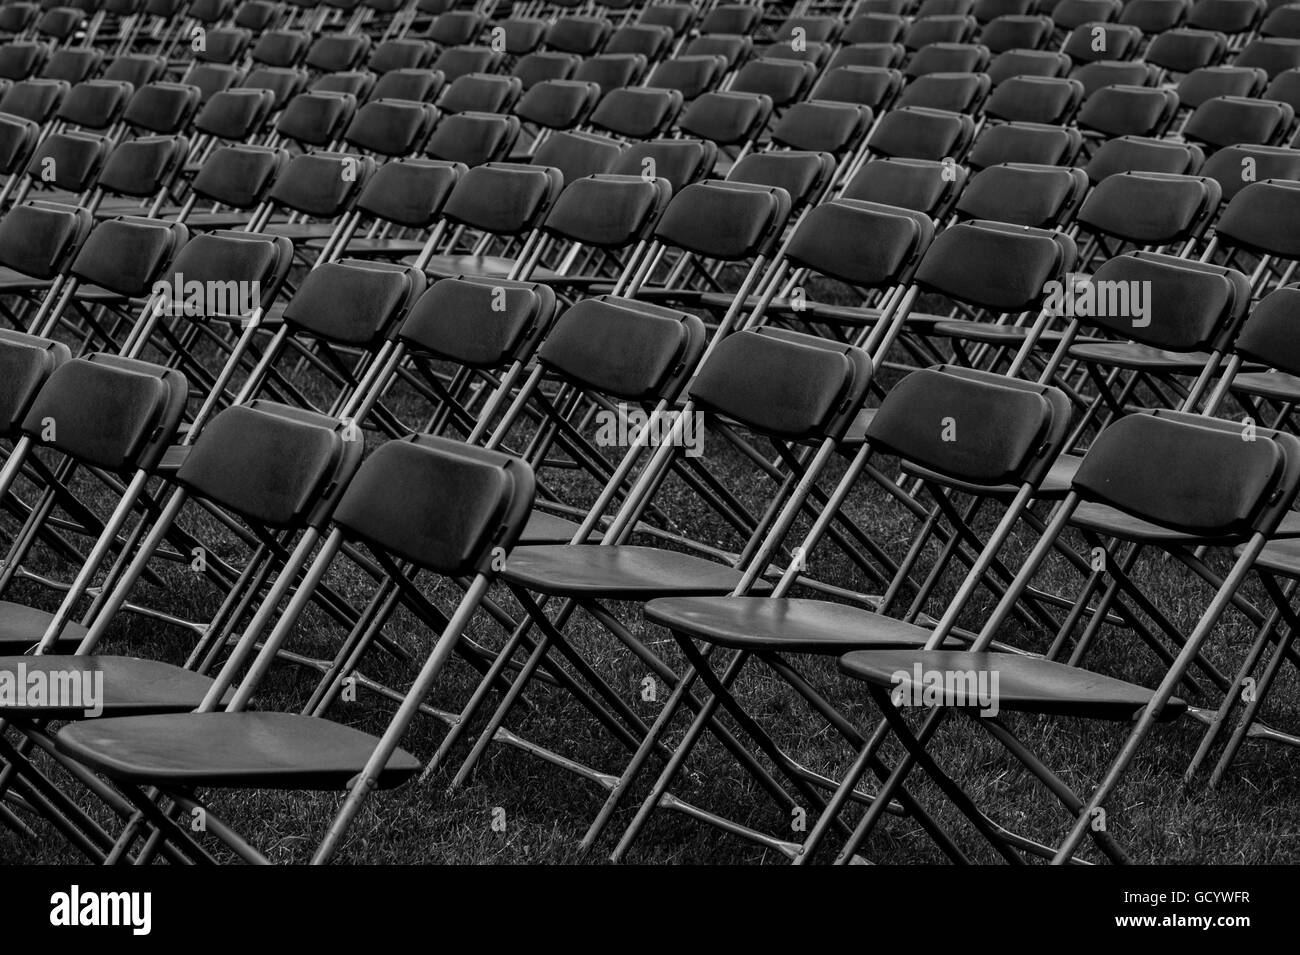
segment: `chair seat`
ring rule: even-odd
[[[51,281],[35,279],[15,270],[5,267],[0,267],[0,291],[8,292],[35,291],[50,288]]]
[[[347,244],[343,252],[344,256],[350,258],[398,258],[416,255],[421,252],[426,244],[426,240],[414,239],[353,237]],[[306,240],[306,244],[313,247],[324,245],[328,236]]]
[[[626,545],[613,546],[552,544],[516,547],[511,552],[502,575],[510,582],[539,593],[583,597],[641,601],[668,595],[696,596],[729,594],[742,579],[741,573],[725,565],[686,554],[649,547]]]
[[[576,522],[541,510],[532,510],[518,541],[519,545],[555,543],[568,543],[581,526]],[[593,542],[600,541],[602,534],[598,531],[593,531],[588,539]]]
[[[788,651],[802,653],[843,653],[855,648],[922,648],[933,634],[929,629],[853,606],[813,599],[728,596],[720,597],[669,597],[650,601],[643,609],[646,619],[675,632],[736,649]],[[955,647],[961,642],[950,638]]]
[[[241,229],[247,225],[251,217],[251,211],[243,212],[239,210],[225,210],[221,211],[191,212],[185,219],[186,226],[192,230],[203,231],[226,229]],[[159,211],[157,219],[173,219],[181,212],[181,207],[171,207]]]
[[[1033,496],[1037,499],[1060,499],[1070,490],[1074,476],[1083,460],[1082,456],[1061,453],[1055,460]],[[1011,485],[985,486],[959,481],[903,461],[902,471],[930,482],[953,488],[968,493],[1012,497],[1019,491],[1019,487]]]
[[[36,705],[51,701],[27,698],[22,706],[0,694],[0,716],[7,718],[22,716],[45,719],[76,720],[91,716],[118,717],[165,713],[189,713],[200,705],[211,684],[210,678],[163,662],[118,656],[48,654],[40,656],[0,656],[0,672],[24,676],[30,688],[34,679],[63,682],[72,674],[80,674],[83,687],[89,679],[97,685],[95,700],[83,694],[78,700],[62,699],[55,705]],[[102,713],[87,713],[87,703],[102,707]]]
[[[337,225],[332,223],[316,222],[306,222],[302,223],[270,223],[261,231],[265,234],[275,235],[287,238],[295,244],[306,244],[314,240],[326,240],[337,230]]]
[[[1069,357],[1089,362],[1139,369],[1198,374],[1211,358],[1206,352],[1175,352],[1129,342],[1095,342],[1072,346],[1069,351]]]
[[[37,644],[53,618],[53,614],[18,603],[0,600],[0,654],[12,654],[26,652]],[[74,622],[67,622],[56,645],[66,648],[77,646],[88,632],[86,628]]]
[[[945,321],[934,324],[934,332],[936,336],[1001,345],[1019,346],[1023,342],[1032,326],[1019,326],[976,321]],[[1063,337],[1063,332],[1047,330],[1040,334],[1038,342],[1055,344],[1060,342]],[[1104,340],[1080,336],[1075,338],[1076,343],[1103,343]]]
[[[342,789],[363,769],[378,742],[374,736],[318,717],[268,712],[213,713],[146,716],[88,721],[69,726],[58,735],[58,747],[64,753],[110,777],[134,782],[191,787],[208,786],[237,788]],[[422,767],[416,758],[400,749],[394,752],[379,779],[380,786],[395,786],[408,779]]]
[[[913,684],[918,663],[923,674],[997,673],[996,700],[999,710],[1121,721],[1131,720],[1151,701],[1153,690],[1079,668],[1037,658],[1011,654],[949,650],[927,651],[901,650],[858,650],[841,657],[840,667],[845,673],[875,685],[890,688]],[[1161,720],[1174,720],[1186,710],[1186,703],[1173,697],[1161,712]],[[979,709],[978,701],[969,701],[968,706]],[[991,676],[984,686],[993,690]]]
[[[431,276],[439,278],[462,276],[469,276],[506,279],[515,266],[515,259],[498,256],[464,254],[462,255],[434,255],[425,265],[425,271]],[[539,282],[563,281],[563,277],[551,270],[537,267],[527,280]]]
[[[1300,401],[1300,378],[1283,372],[1272,371],[1268,372],[1240,373],[1235,376],[1231,386],[1233,391],[1286,401]]]
[[[1071,524],[1097,531],[1107,536],[1119,537],[1133,542],[1167,545],[1223,544],[1230,542],[1218,537],[1202,537],[1167,528],[1129,515],[1110,506],[1093,502],[1083,502],[1069,519]]]

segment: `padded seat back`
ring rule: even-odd
[[[188,395],[187,379],[179,371],[132,359],[98,353],[64,362],[52,373],[30,407],[21,430],[37,442],[56,449],[85,464],[117,473],[153,468],[174,439]]]
[[[362,464],[335,511],[335,523],[349,535],[427,570],[450,576],[494,573],[502,565],[500,558],[514,545],[531,511],[535,487],[533,472],[526,461],[445,438],[424,435],[383,444]]]

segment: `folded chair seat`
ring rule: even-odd
[[[377,738],[347,726],[311,716],[264,712],[212,712],[85,721],[68,727],[58,735],[58,749],[109,777],[136,782],[154,782],[166,785],[296,789],[345,789],[352,778],[362,771],[376,746]],[[377,780],[381,788],[399,785],[421,769],[420,761],[398,748]]]
[[[163,662],[119,656],[45,654],[38,656],[0,656],[0,673],[26,674],[29,682],[33,674],[42,674],[51,685],[71,674],[80,674],[82,681],[93,679],[97,684],[102,673],[102,697],[96,701],[102,708],[102,717],[119,717],[166,713],[188,713],[200,705],[212,682],[208,677]],[[33,700],[20,707],[0,696],[0,717],[27,716],[35,718],[80,720],[88,716],[85,705],[68,705],[77,701],[63,700],[60,706],[36,705]]]
[[[721,597],[668,597],[650,601],[644,608],[646,619],[674,632],[736,649],[785,651],[795,653],[843,653],[852,648],[922,648],[932,635],[930,629],[857,607],[813,599],[729,596]],[[949,638],[953,646],[961,646],[958,640]]]
[[[690,596],[723,595],[731,592],[742,580],[741,572],[725,565],[682,553],[637,545],[538,545],[516,548],[508,558],[502,576],[506,581],[539,593],[618,600],[641,601],[668,594]]]
[[[1129,722],[1150,702],[1154,692],[1143,687],[1086,670],[1046,660],[1014,654],[962,651],[867,650],[848,653],[839,661],[842,671],[880,687],[910,686],[918,664],[923,673],[996,673],[998,680],[996,700],[999,710]],[[1172,697],[1160,714],[1165,722],[1181,716],[1188,706],[1181,700]],[[905,681],[895,681],[895,675],[901,671],[909,676]],[[980,708],[978,701],[970,701],[969,708]],[[992,687],[991,678],[985,686]]]

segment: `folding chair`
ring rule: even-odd
[[[849,346],[832,347],[806,335],[769,330],[739,332],[724,339],[703,362],[683,412],[707,409],[777,442],[809,442],[818,452],[786,458],[794,472],[779,483],[776,496],[751,532],[742,553],[728,565],[685,554],[627,543],[637,513],[644,505],[635,486],[599,544],[580,543],[596,517],[591,514],[572,544],[521,546],[514,551],[503,576],[528,614],[528,621],[517,628],[502,653],[507,659],[516,652],[531,624],[543,632],[521,670],[452,783],[463,783],[538,667],[553,651],[563,655],[632,729],[617,730],[618,723],[602,719],[630,749],[644,738],[645,725],[605,687],[562,633],[571,614],[580,605],[670,686],[677,682],[671,671],[603,606],[609,600],[637,601],[668,593],[687,595],[723,594],[742,587],[766,588],[758,579],[830,455],[837,434],[847,428],[866,394],[871,365],[865,354]],[[673,443],[661,444],[638,477],[638,484],[657,485],[674,454]],[[613,780],[562,757],[547,757],[607,787]],[[565,601],[555,613],[539,603],[532,592]],[[728,742],[747,770],[756,772],[754,759]],[[543,360],[565,324],[563,317],[538,357]],[[461,721],[471,716],[481,694],[477,692]],[[780,386],[770,384],[773,370],[783,369]],[[438,754],[442,758],[455,740],[450,733]],[[777,414],[769,390],[782,392]],[[760,770],[758,775],[771,790],[771,776]]]
[[[432,437],[385,444],[362,465],[335,510],[333,526],[286,609],[254,658],[256,629],[247,629],[197,713],[165,718],[141,717],[106,720],[67,729],[59,736],[60,751],[111,777],[153,826],[188,855],[205,861],[211,857],[140,789],[155,785],[181,809],[195,805],[190,794],[197,788],[256,785],[277,788],[344,789],[349,793],[313,858],[317,863],[329,860],[372,789],[409,780],[421,764],[398,746],[489,587],[501,554],[508,553],[528,513],[533,494],[531,471],[515,458]],[[447,578],[470,578],[464,594],[439,634],[424,665],[381,739],[321,718],[246,711],[254,688],[271,664],[316,585],[346,539],[388,556],[389,573],[409,587],[406,576],[395,571],[394,558]],[[246,861],[266,859],[224,824],[214,825],[207,827]],[[141,763],[137,747],[155,749],[160,738],[169,741],[168,768]],[[244,664],[249,668],[224,710],[218,711],[221,695]],[[118,855],[124,853],[137,834],[129,829],[119,842]],[[394,482],[406,492],[394,494]]]
[[[186,381],[180,373],[147,363],[99,353],[61,361],[67,352],[48,348],[26,353],[27,375],[17,383],[30,387],[41,365],[55,365],[31,400],[14,435],[14,445],[0,473],[0,494],[8,495],[24,468],[32,469],[39,479],[39,494],[34,498],[6,554],[6,566],[0,586],[9,587],[57,506],[63,507],[94,541],[71,583],[66,586],[59,609],[51,614],[7,602],[3,606],[14,608],[13,624],[5,629],[9,651],[18,653],[38,644],[47,649],[60,639],[78,640],[85,635],[85,627],[68,628],[69,616],[120,543],[119,537],[145,499],[148,483],[179,427],[187,396]],[[69,487],[77,470],[88,470],[115,492],[111,515],[100,520]],[[45,464],[34,452],[42,446],[62,456],[58,464]],[[119,563],[108,568],[104,584],[110,587],[122,569]],[[22,350],[7,348],[12,358]]]
[[[866,741],[788,660],[791,655],[839,655],[851,647],[879,649],[946,645],[956,617],[985,569],[1008,538],[1010,524],[1021,514],[1062,446],[1069,421],[1069,405],[1064,395],[1048,387],[1012,387],[996,376],[940,368],[913,373],[895,387],[876,410],[853,457],[853,462],[833,492],[832,503],[839,506],[871,455],[879,450],[921,464],[940,481],[948,479],[983,488],[1009,485],[1015,489],[1006,512],[933,632],[910,619],[898,620],[879,613],[813,599],[786,596],[798,578],[794,568],[788,568],[770,597],[752,595],[739,588],[729,596],[676,596],[656,598],[644,605],[645,618],[669,630],[691,663],[682,684],[701,676],[711,693],[616,846],[611,859],[620,862],[658,804],[673,805],[664,798],[700,738],[709,713],[721,704],[772,759],[779,760],[780,751],[730,690],[751,659],[764,664],[858,750]],[[946,854],[961,862],[964,854],[905,793],[905,806]],[[631,776],[627,772],[583,841],[587,847],[594,843]],[[920,425],[942,421],[979,429],[959,442],[943,442],[940,427]],[[820,541],[828,523],[829,505],[799,544],[805,556]],[[758,841],[798,861],[804,850],[797,842],[769,837]],[[654,729],[669,727],[682,690],[666,703]],[[800,794],[811,806],[822,807],[826,801],[808,785]],[[701,818],[734,833],[756,838],[740,828],[695,812]],[[854,792],[854,798],[882,810],[881,798]],[[866,759],[884,782],[888,768],[869,755]],[[720,677],[715,671],[718,647],[726,656]]]
[[[913,730],[891,702],[890,691],[900,684],[911,684],[915,669],[1000,674],[999,710],[1135,723],[1120,751],[1086,800],[1076,795],[1029,751],[1000,718],[977,721],[1063,803],[1072,826],[1052,856],[1055,863],[1069,862],[1089,834],[1117,862],[1125,858],[1110,841],[1111,813],[1105,827],[1097,825],[1099,811],[1121,784],[1126,771],[1157,723],[1176,719],[1189,707],[1173,695],[1296,496],[1297,448],[1292,437],[1272,431],[1253,443],[1241,442],[1239,425],[1169,412],[1128,415],[1105,430],[1089,450],[1073,481],[1070,492],[969,652],[939,650],[936,641],[921,651],[859,651],[842,658],[841,669],[869,685],[872,697],[908,753],[877,798],[887,797],[918,763],[953,799],[970,800],[927,752],[926,745],[948,715],[956,710],[973,716],[975,711],[949,695],[929,709],[921,729]],[[1004,623],[1010,605],[1037,570],[1072,513],[1083,508],[1095,508],[1122,519],[1143,538],[1172,551],[1203,544],[1217,546],[1243,544],[1230,571],[1216,587],[1214,596],[1154,690],[1047,661],[986,653],[989,642]],[[986,828],[982,833],[1002,856],[1012,863],[1023,859],[998,829]],[[867,813],[836,861],[848,861],[876,822]],[[1150,468],[1148,455],[1158,448],[1161,468]],[[825,827],[821,821],[812,833],[818,840]],[[1211,498],[1205,495],[1207,481],[1216,486]],[[851,771],[843,787],[857,780]]]

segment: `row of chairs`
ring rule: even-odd
[[[1208,724],[1193,771],[1235,719],[1216,777],[1250,736],[1287,740],[1259,718],[1290,648],[1288,512],[1296,490],[1294,439],[1284,432],[1297,363],[1288,355],[1293,184],[1242,179],[1233,194],[1212,175],[1104,169],[1105,142],[1082,169],[994,163],[972,176],[950,163],[855,150],[769,149],[757,134],[723,180],[704,180],[721,148],[676,182],[647,167],[579,175],[546,162],[462,165],[416,157],[425,140],[385,153],[351,134],[351,154],[212,144],[188,183],[150,189],[151,215],[123,217],[83,186],[63,208],[18,194],[0,224],[12,332],[0,343],[16,370],[0,489],[19,523],[0,588],[41,576],[27,568],[38,543],[77,569],[52,612],[4,604],[24,666],[105,674],[105,718],[82,720],[75,707],[8,708],[0,786],[94,860],[211,861],[214,852],[182,822],[223,787],[349,790],[314,858],[331,858],[370,791],[446,767],[471,728],[478,733],[452,784],[463,784],[498,740],[586,778],[607,796],[584,841],[591,847],[654,761],[659,774],[613,850],[620,859],[658,807],[673,808],[803,863],[833,829],[849,862],[882,819],[906,818],[956,862],[973,853],[907,784],[918,763],[954,810],[1001,858],[1073,860],[1086,838],[1105,859],[1126,858],[1097,816],[1156,723],[1187,716]],[[996,716],[975,719],[1064,806],[1067,832],[1055,843],[999,825],[929,753],[943,717],[977,712],[957,699],[931,709],[919,729],[893,703],[899,673],[998,673],[1003,711],[1137,723],[1097,789],[1077,794]],[[707,730],[785,818],[800,808],[818,817],[801,843],[684,800],[681,773]],[[829,726],[851,759],[836,776],[801,765],[732,690],[757,660]],[[183,621],[136,593],[163,565],[217,552],[197,509],[246,549],[201,561],[221,603],[211,620]],[[626,754],[611,773],[519,733],[534,700],[559,692]],[[1185,633],[1145,594],[1133,567],[1147,548],[1166,549],[1215,589],[1199,622]],[[181,666],[95,653],[127,615],[195,634]],[[624,653],[673,689],[649,722],[602,673],[591,640]],[[277,660],[316,674],[300,716],[250,708]],[[1155,691],[1087,669],[1090,649],[1113,628],[1134,634],[1130,666],[1151,668]],[[874,702],[869,733],[803,667],[830,654]],[[397,711],[374,737],[325,718],[354,680]],[[1072,301],[1089,287],[1147,288],[1145,315],[1044,307],[1052,285]],[[1230,676],[1203,653],[1229,606],[1257,631]],[[917,524],[899,558],[847,506],[864,493],[877,513]],[[457,713],[432,707],[453,656],[470,667],[474,688]],[[415,759],[399,743],[421,714],[449,728],[431,759]],[[639,406],[645,426],[610,457],[598,426]],[[619,613],[628,602],[673,636],[679,656],[667,657]],[[399,608],[428,629],[418,656],[385,633]],[[209,811],[207,831],[248,862],[265,856]],[[1073,569],[1077,592],[1034,586],[1049,557]],[[907,209],[899,183],[923,183],[922,169],[945,202]],[[849,586],[811,568],[827,546],[850,561]],[[345,557],[371,583],[358,602],[330,571]],[[386,658],[408,665],[402,687],[365,675]],[[227,283],[259,294],[214,308],[205,291]],[[853,290],[853,303],[808,301],[827,279]],[[306,639],[306,614],[321,615],[340,639]],[[1017,572],[1003,550],[1025,535],[1033,544]],[[697,420],[710,438],[704,456],[685,453]],[[1242,545],[1226,575],[1205,553]],[[78,795],[51,781],[49,759],[70,773]],[[1004,512],[990,531],[975,516],[990,504]],[[1242,588],[1254,571],[1272,607]],[[1219,417],[1239,402],[1251,425]],[[389,439],[363,457],[364,433]],[[200,289],[189,309],[179,279]]]

